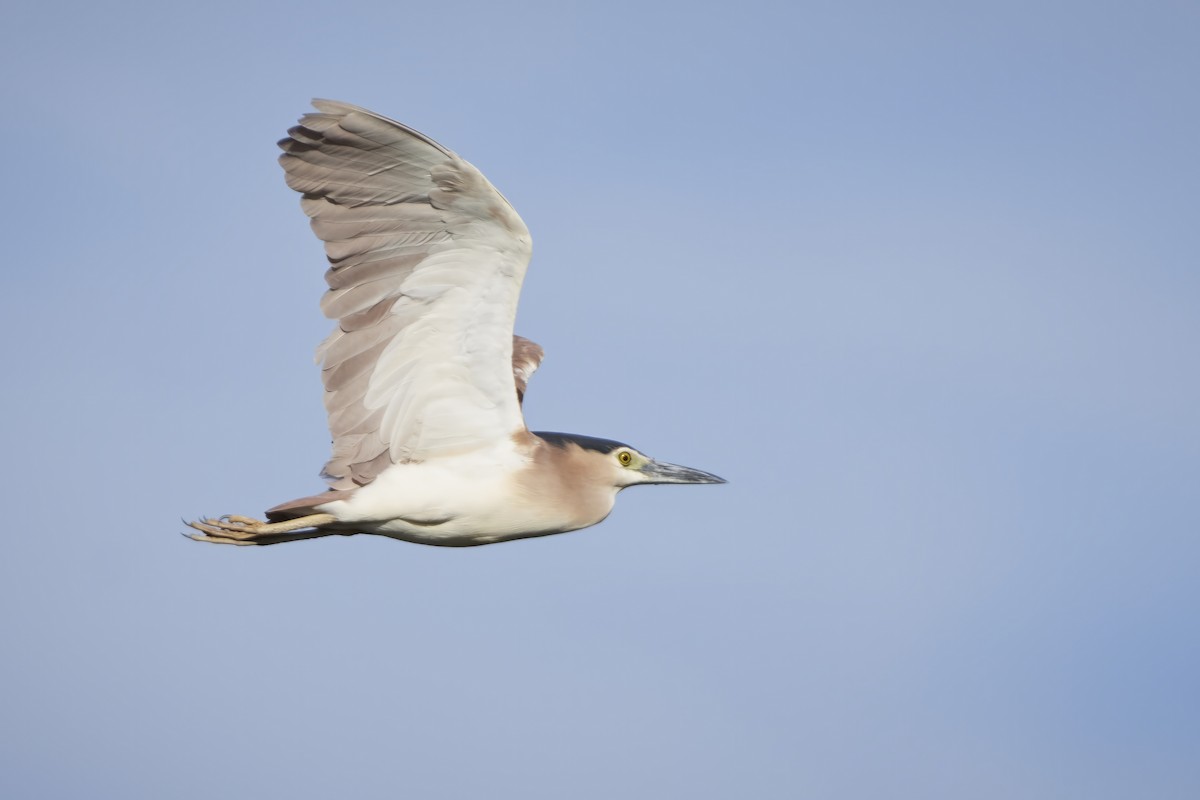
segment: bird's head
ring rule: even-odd
[[[718,484],[727,482],[718,476],[700,470],[655,460],[629,445],[616,441],[572,434],[537,432],[537,436],[555,446],[569,450],[572,454],[571,459],[589,482],[611,485],[617,489],[639,484]]]

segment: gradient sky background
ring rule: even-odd
[[[7,541],[0,557],[0,795],[5,797],[570,798],[1200,798],[1200,10],[1194,2],[814,3],[292,3],[15,3],[0,31],[5,159],[7,377],[3,394]],[[461,551],[362,537],[248,550],[186,542],[179,517],[247,512],[316,491],[329,445],[312,351],[330,327],[318,311],[325,259],[275,161],[275,142],[316,95],[354,102],[417,127],[476,164],[520,210],[536,241],[517,329],[548,349],[525,406],[531,427],[621,438],[661,458],[718,472],[728,486],[631,489],[603,526],[568,535]]]

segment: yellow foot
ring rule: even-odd
[[[238,515],[227,515],[216,518],[207,518],[185,523],[199,533],[184,534],[197,541],[238,545],[265,545],[319,537],[343,531],[320,530],[321,526],[336,522],[336,517],[329,514],[315,514],[280,522],[272,523]]]

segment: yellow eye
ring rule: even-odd
[[[631,452],[627,451],[620,451],[617,456],[619,463],[623,466],[629,466],[633,460],[633,456]]]

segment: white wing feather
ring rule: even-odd
[[[513,326],[520,288],[531,253],[531,237],[517,213],[476,168],[431,140],[397,122],[345,103],[317,100],[318,113],[307,113],[280,144],[288,185],[303,194],[302,205],[331,262],[322,310],[340,324],[317,351],[322,367],[334,454],[324,470],[335,489],[364,485],[393,463],[413,462],[487,446],[525,429],[514,379]]]

